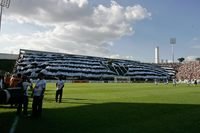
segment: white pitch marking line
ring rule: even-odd
[[[19,116],[16,116],[14,121],[10,129],[9,133],[15,133],[15,131],[17,124],[19,120]]]

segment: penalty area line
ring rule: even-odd
[[[19,120],[19,116],[16,116],[12,125],[10,129],[9,133],[15,133],[15,131],[17,124]]]

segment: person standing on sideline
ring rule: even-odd
[[[4,88],[6,89],[10,87],[10,81],[11,77],[10,73],[6,73],[4,77]]]
[[[155,85],[158,85],[158,81],[159,80],[155,79],[154,80]]]
[[[33,96],[32,111],[32,117],[40,117],[42,113],[42,106],[44,94],[46,87],[46,82],[44,78],[44,74],[43,73],[39,73],[38,76],[39,79],[38,80],[36,83],[36,84],[33,91]]]
[[[3,78],[4,77],[0,76],[0,89],[3,89]]]
[[[177,84],[177,82],[175,78],[173,78],[173,86],[176,86]]]
[[[59,101],[61,104],[63,90],[64,86],[64,82],[62,80],[60,76],[56,84],[56,102],[58,102],[58,95],[59,97]]]
[[[28,88],[29,86],[32,90],[32,84],[29,79],[25,76],[23,76],[22,79],[22,85],[24,94],[23,107],[23,113],[25,117],[27,116],[28,102]]]
[[[11,88],[16,87],[20,86],[19,85],[22,81],[22,76],[19,72],[17,75],[13,75],[10,80],[10,86]]]

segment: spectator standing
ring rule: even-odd
[[[175,78],[173,78],[173,86],[176,86],[177,82]]]
[[[10,81],[11,77],[10,73],[6,73],[4,76],[4,87],[5,89],[10,87]]]
[[[195,87],[197,84],[197,80],[195,78],[194,83]]]
[[[56,102],[58,102],[58,96],[59,98],[59,103],[61,103],[62,99],[63,90],[64,86],[64,82],[62,80],[60,76],[56,84]]]
[[[166,85],[169,83],[167,78],[166,80],[165,78],[164,83]]]
[[[32,90],[32,84],[29,79],[25,76],[23,76],[22,81],[22,86],[24,94],[23,107],[23,112],[24,116],[27,116],[28,102],[28,88],[29,86]]]
[[[22,76],[19,72],[16,77],[16,75],[13,75],[10,80],[10,85],[11,89],[12,87],[16,87],[20,85],[18,84],[22,82]]]
[[[22,89],[22,76],[19,72],[17,75],[12,75],[12,77],[10,79],[10,83],[9,87],[11,88],[15,88],[18,87]],[[18,109],[17,113],[18,112],[17,114],[20,114],[21,113],[21,109],[22,103],[18,104],[16,104],[14,105],[19,107],[17,107]],[[13,106],[12,102],[11,104],[11,108]]]
[[[43,73],[39,73],[38,76],[39,79],[38,80],[36,83],[36,84],[33,91],[33,96],[32,111],[32,116],[35,117],[40,117],[42,112],[42,107],[44,94],[46,87],[46,82],[44,78],[44,74]]]
[[[154,84],[157,85],[158,85],[158,79],[154,79]]]
[[[189,80],[191,79],[187,80],[187,85],[190,86],[191,84],[191,80]]]
[[[3,89],[3,79],[1,75],[0,78],[0,89]]]

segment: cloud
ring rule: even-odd
[[[196,49],[200,49],[200,45],[193,45],[192,48]]]
[[[41,0],[14,0],[16,1],[12,1],[11,5],[7,13],[8,17],[14,19],[18,20],[20,22],[30,22],[30,23],[34,22],[38,24],[42,24],[46,25],[56,23],[63,23],[73,21],[79,21],[85,17],[90,15],[91,12],[89,8],[87,8],[88,4],[88,0]]]
[[[196,37],[195,37],[191,40],[193,41],[197,41],[200,40]]]
[[[123,56],[118,54],[114,54],[109,56],[108,57],[108,58],[119,59],[125,59],[130,60],[134,60],[134,57],[132,56]]]
[[[196,56],[188,56],[187,58],[186,56],[186,61],[196,61],[194,60],[198,57]]]
[[[199,37],[193,37],[191,41],[189,42],[192,46],[191,47],[195,49],[199,49],[200,47],[200,41]]]
[[[100,4],[96,6],[91,6],[87,0],[20,0],[16,0],[12,2],[10,7],[6,14],[5,19],[10,21],[14,21],[22,24],[27,23],[40,27],[52,27],[49,30],[41,32],[36,32],[30,35],[21,34],[15,35],[3,35],[0,39],[0,43],[8,44],[6,45],[8,46],[1,50],[9,49],[11,51],[15,51],[20,48],[26,48],[30,49],[50,51],[63,52],[86,55],[103,56],[111,56],[112,54],[108,48],[109,46],[114,45],[111,41],[121,38],[122,36],[131,35],[134,33],[133,25],[137,22],[151,17],[151,13],[149,13],[146,9],[139,5],[128,6],[126,7],[119,5],[116,1],[111,1],[109,5],[104,5]],[[125,56],[122,58],[126,58]]]

